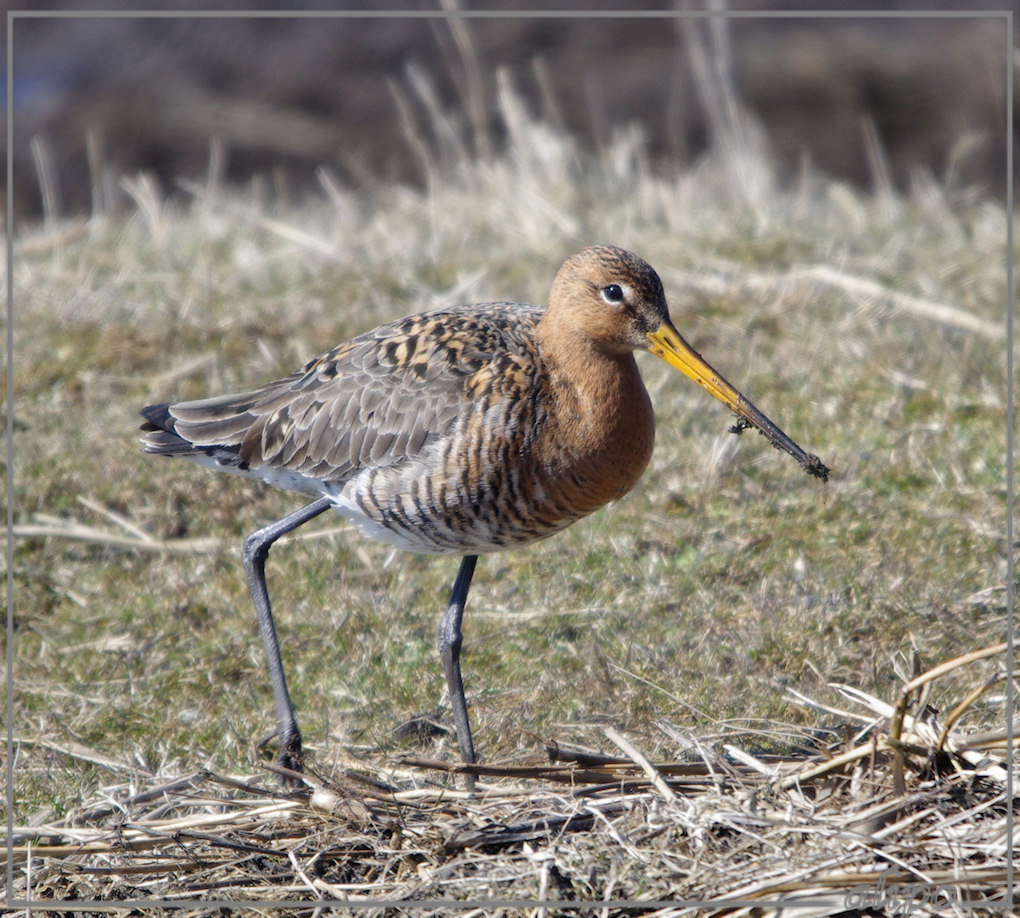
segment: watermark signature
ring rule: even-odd
[[[887,885],[887,877],[884,872],[876,883],[856,886],[849,890],[844,897],[844,908],[853,909],[882,908],[885,914],[899,918],[910,915],[915,906],[950,907],[959,903],[959,892],[952,887],[942,887],[922,882],[910,883],[893,882]]]

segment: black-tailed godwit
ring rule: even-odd
[[[661,280],[651,267],[632,253],[612,246],[589,246],[566,260],[553,281],[547,308],[510,302],[480,304],[415,315],[375,329],[327,351],[294,374],[246,393],[144,408],[146,452],[179,457],[313,496],[312,502],[244,539],[243,557],[267,657],[277,713],[281,763],[300,768],[301,737],[286,682],[264,574],[265,561],[273,541],[331,508],[353,521],[363,534],[411,551],[464,556],[439,631],[439,649],[448,685],[461,755],[467,763],[476,761],[459,663],[465,602],[478,554],[516,547],[546,538],[631,490],[651,458],[654,434],[654,415],[633,351],[649,350],[698,383],[737,414],[735,433],[752,426],[797,460],[806,472],[825,480],[829,471],[817,456],[805,452],[738,392],[681,337],[670,320]]]

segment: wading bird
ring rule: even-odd
[[[367,536],[414,552],[455,554],[464,556],[439,631],[439,651],[447,680],[461,756],[469,764],[475,756],[459,661],[465,603],[478,555],[543,540],[631,490],[650,461],[654,436],[654,414],[633,355],[636,350],[649,350],[705,388],[738,416],[733,432],[753,427],[795,458],[807,472],[826,481],[829,471],[817,456],[805,452],[726,381],[678,333],[671,322],[661,281],[649,264],[622,248],[590,245],[565,261],[554,279],[547,307],[509,302],[479,304],[415,315],[383,326],[330,349],[296,373],[249,392],[143,408],[145,452],[185,459],[313,496],[312,502],[244,539],[243,559],[267,656],[277,715],[281,765],[300,769],[301,737],[287,685],[263,570],[270,547],[279,538],[331,508],[350,520]]]

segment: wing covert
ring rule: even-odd
[[[311,478],[344,480],[367,466],[390,466],[418,456],[430,443],[449,434],[477,389],[471,381],[482,370],[490,370],[498,354],[534,353],[534,330],[542,308],[512,304],[486,304],[412,316],[340,344],[313,360],[300,371],[248,393],[173,404],[169,409],[177,435],[198,447],[222,447],[236,451],[241,462],[254,470],[262,466],[281,467]]]

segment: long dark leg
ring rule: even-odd
[[[438,632],[439,651],[446,676],[462,760],[468,764],[476,761],[459,661],[462,642],[461,624],[468,592],[477,561],[477,555],[465,555],[462,560],[448,605],[441,620]],[[469,790],[473,786],[469,780]]]
[[[300,771],[301,753],[301,736],[287,686],[265,578],[265,563],[271,546],[276,540],[329,509],[333,503],[327,498],[322,498],[272,524],[249,535],[243,542],[243,561],[258,619],[259,627],[265,650],[278,720],[278,737],[280,746],[279,763],[286,767]]]

